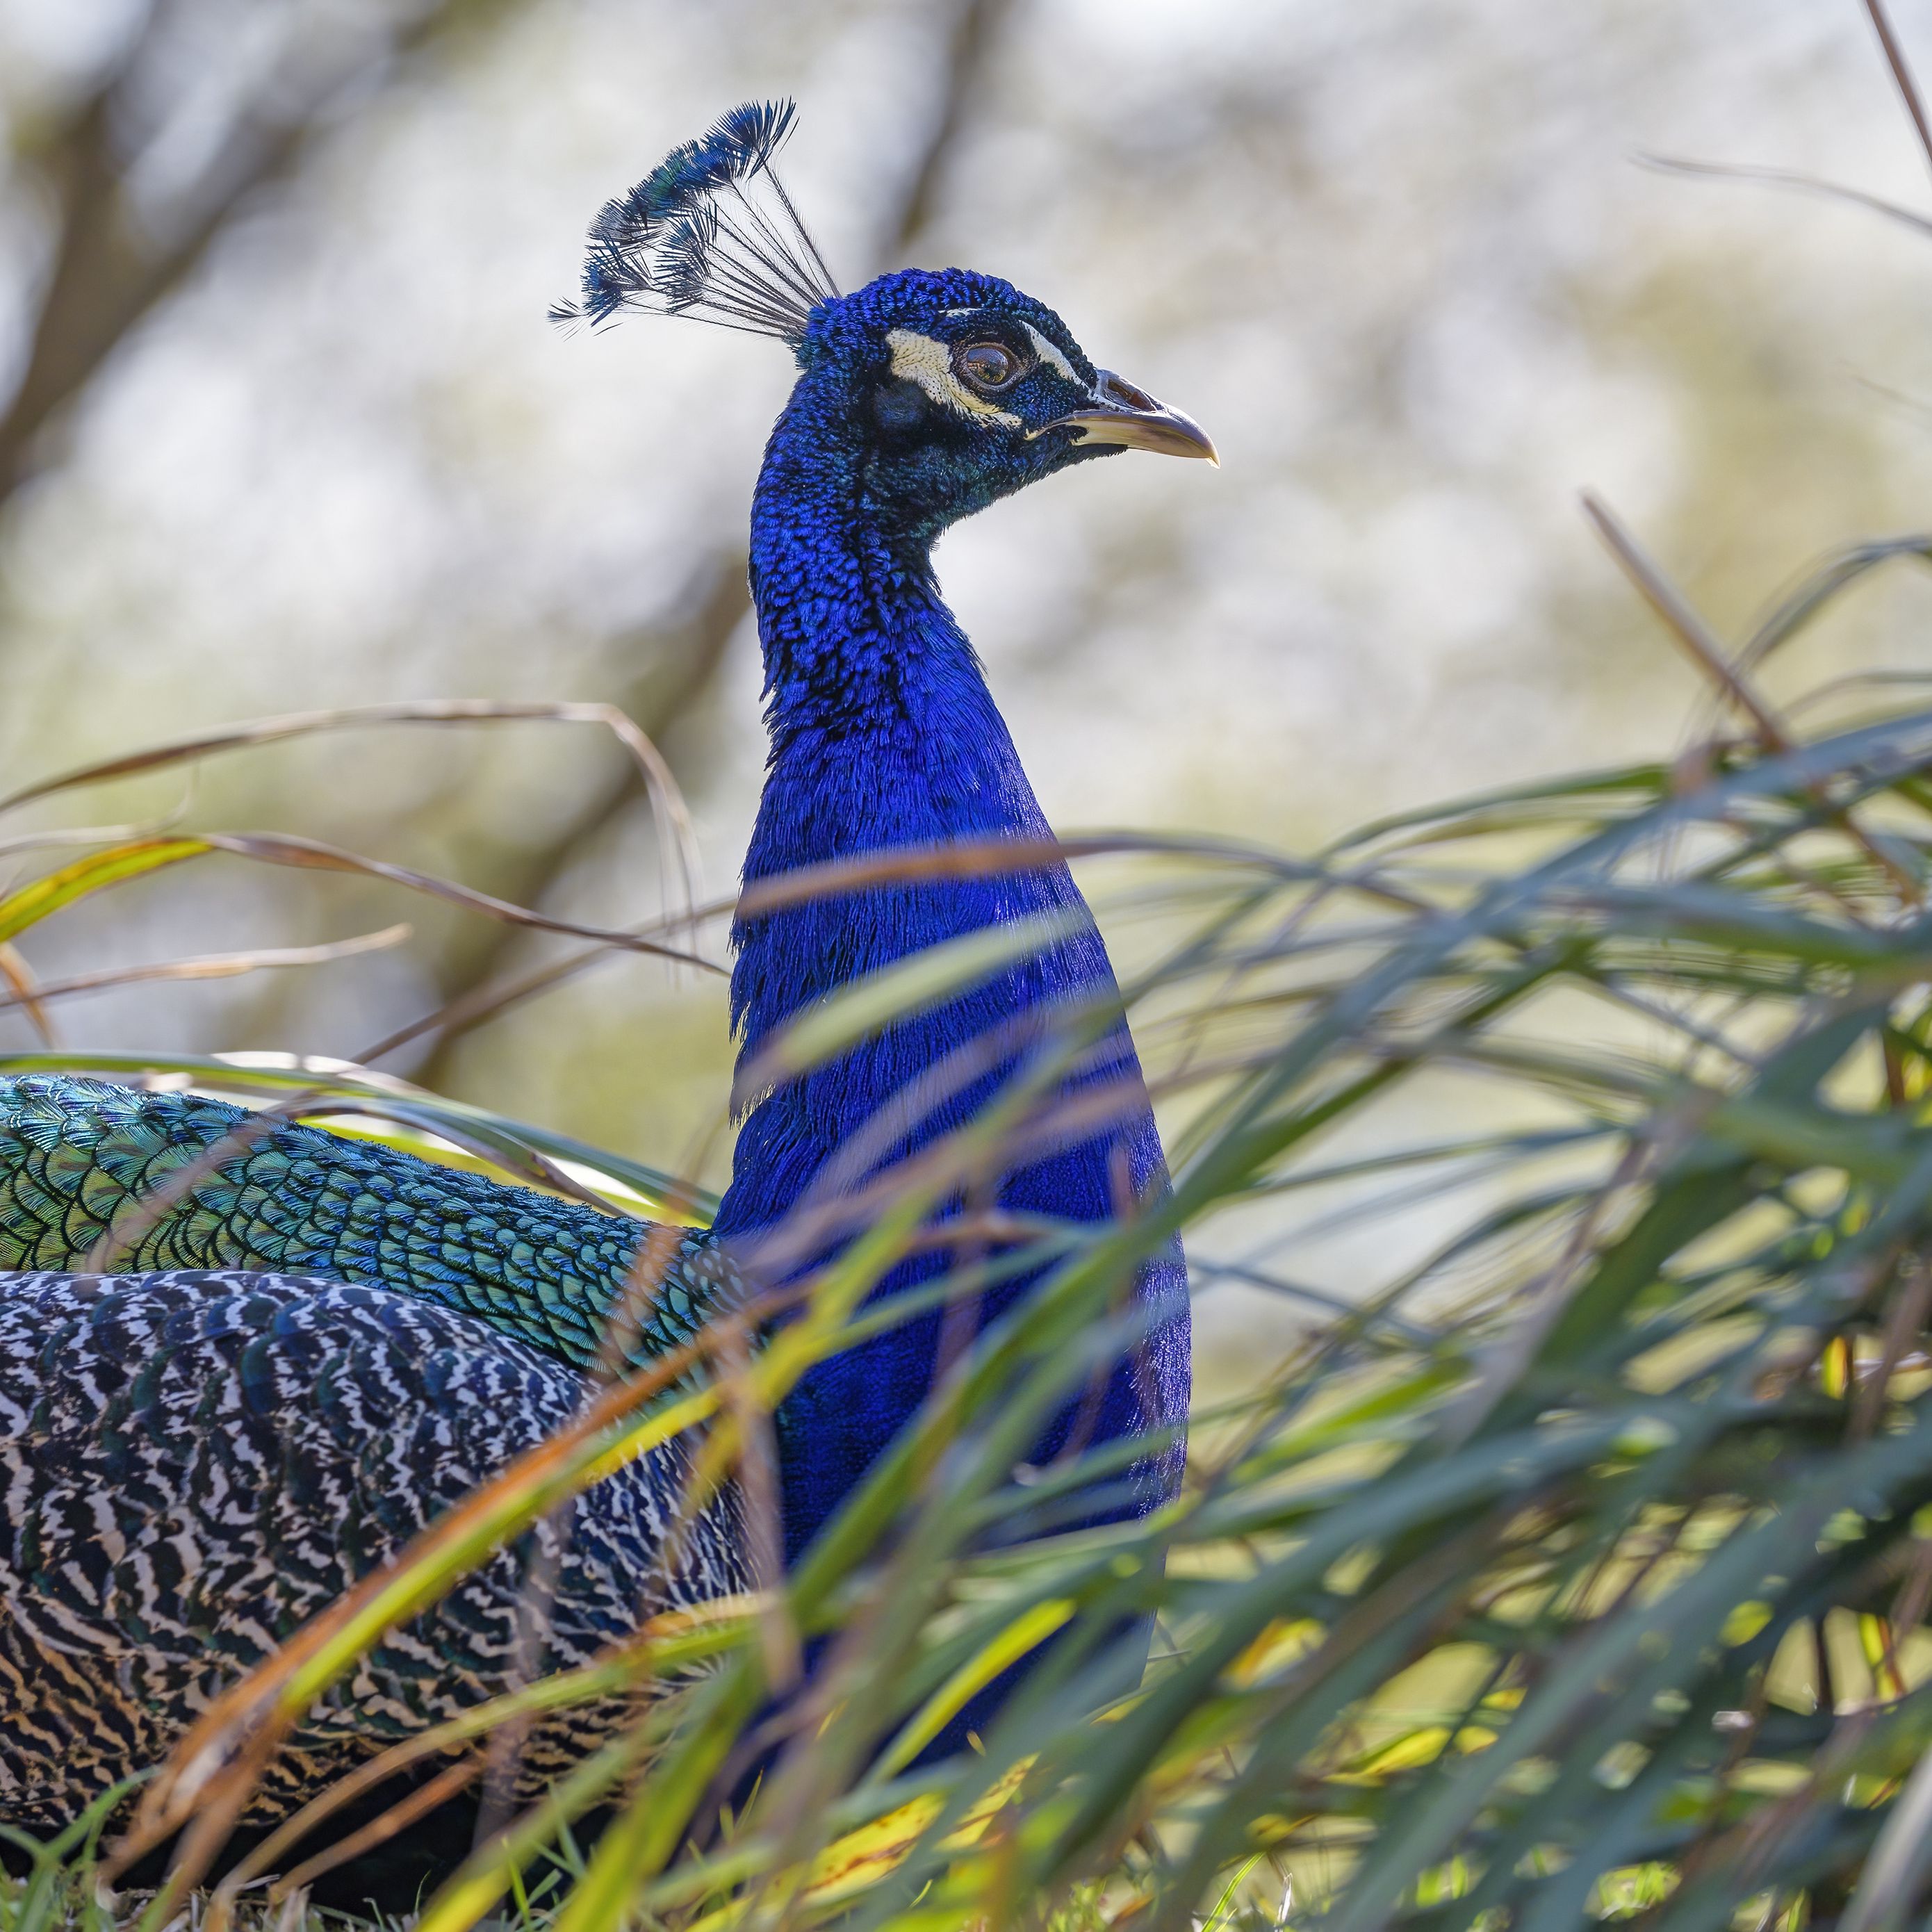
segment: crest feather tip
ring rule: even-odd
[[[797,343],[814,308],[839,292],[822,256],[770,164],[794,125],[796,104],[788,99],[744,104],[723,116],[702,135],[679,146],[629,192],[604,204],[591,224],[580,302],[554,308],[553,319],[598,323],[626,311],[682,315]]]

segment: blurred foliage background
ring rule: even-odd
[[[762,770],[757,647],[742,591],[743,524],[764,434],[789,380],[781,354],[723,332],[644,325],[572,339],[548,326],[593,208],[728,104],[790,92],[804,110],[787,176],[846,286],[889,265],[956,262],[1002,273],[1059,308],[1094,357],[1198,415],[1220,442],[1222,472],[1130,460],[1029,495],[949,537],[940,564],[1055,824],[1233,830],[1292,849],[1426,798],[1654,752],[1680,736],[1699,690],[1576,514],[1577,486],[1601,490],[1731,638],[1821,549],[1920,522],[1932,469],[1932,250],[1868,215],[1820,200],[1646,170],[1641,153],[1768,163],[1922,199],[1922,166],[1862,12],[1847,0],[0,0],[0,771],[8,790],[72,762],[247,715],[434,694],[615,701],[657,736],[692,802],[712,892],[733,881]],[[656,838],[628,761],[596,734],[522,727],[356,735],[257,752],[88,800],[88,815],[298,830],[602,924],[645,916],[660,902]],[[463,990],[541,959],[549,943],[342,880],[236,866],[119,891],[34,936],[37,972],[335,938],[410,917],[412,944],[313,972],[112,992],[58,1011],[67,1043],[348,1055]],[[730,1058],[722,984],[620,956],[454,1047],[390,1064],[457,1094],[676,1167],[722,1102]],[[1864,586],[1773,670],[1773,694],[1862,662],[1924,665],[1925,581],[1899,574]],[[1204,1297],[1202,1356],[1210,1380],[1292,1310],[1229,1284]],[[1296,1273],[1342,1294],[1377,1225],[1299,1245]],[[1906,43],[1932,61],[1932,4],[1898,0]],[[0,1044],[32,1039],[19,1011],[0,1014]]]

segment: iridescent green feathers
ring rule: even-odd
[[[0,1081],[0,1270],[79,1269],[109,1228],[124,1234],[115,1264],[131,1269],[261,1268],[388,1288],[469,1314],[580,1368],[598,1359],[608,1315],[621,1298],[647,1226],[373,1144],[290,1124],[238,1148],[149,1226],[138,1204],[189,1162],[201,1160],[248,1117],[240,1109],[190,1094],[146,1094],[97,1082],[42,1076]],[[728,1262],[706,1232],[692,1231],[652,1294],[632,1353],[649,1357],[679,1346],[738,1291]]]
[[[796,343],[814,308],[838,292],[835,280],[770,163],[791,130],[796,107],[789,101],[746,104],[728,112],[704,134],[676,148],[628,193],[605,204],[592,224],[580,302],[560,303],[550,311],[556,321],[602,322],[626,312],[683,316]]]

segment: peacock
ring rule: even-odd
[[[578,1410],[649,1226],[584,1205],[196,1096],[40,1076],[0,1082],[0,1821],[44,1834],[167,1750],[210,1699],[434,1516]],[[787,101],[738,107],[598,213],[572,321],[602,325],[632,312],[683,316],[780,340],[799,373],[766,446],[751,510],[750,578],[762,649],[770,759],[743,875],[748,886],[862,854],[1052,838],[971,645],[938,589],[932,546],[951,524],[1060,471],[1131,448],[1213,460],[1200,428],[1090,360],[1056,313],[990,274],[904,268],[842,295],[772,166],[795,115]],[[731,1180],[710,1228],[682,1233],[628,1356],[658,1356],[813,1254],[770,1240],[803,1202],[848,1197],[974,1118],[1002,1088],[1040,1066],[1071,1126],[1035,1136],[977,1204],[1066,1223],[1105,1223],[1166,1188],[1165,1161],[1106,948],[1066,866],[1048,848],[1008,868],[957,867],[740,908],[730,995],[743,1094]],[[579,1664],[651,1614],[746,1588],[754,1573],[741,1498],[728,1486],[674,1534],[691,1454],[674,1441],[586,1492],[564,1532],[552,1523],[500,1552],[322,1697],[269,1768],[250,1818],[270,1820],[383,1746],[519,1682],[518,1604],[542,1583],[551,1666]],[[818,1364],[794,1388],[773,1420],[783,1560],[794,1564],[927,1395],[946,1340],[936,1305]],[[1144,1437],[1143,1450],[1086,1519],[1147,1512],[1173,1496],[1180,1477],[1190,1386],[1188,1298],[1178,1243],[1141,1268],[1135,1344],[1038,1453]],[[760,1078],[762,1049],[799,1013],[861,976],[988,927],[1043,933],[976,980],[791,1078]],[[533,1793],[614,1720],[602,1707],[569,1713],[526,1744],[519,1788]],[[949,1264],[938,1244],[898,1264],[871,1292],[890,1298],[931,1281]],[[1109,1012],[1080,1053],[1043,1059],[1056,1015]],[[977,1318],[994,1322],[1040,1279],[1036,1270],[983,1291]],[[120,1272],[78,1272],[112,1230]],[[935,1748],[986,1720],[994,1686]]]

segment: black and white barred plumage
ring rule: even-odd
[[[148,1276],[0,1275],[0,1818],[29,1832],[54,1829],[134,1766],[156,1762],[210,1699],[470,1490],[577,1412],[586,1386],[578,1372],[464,1313],[388,1291],[259,1272],[200,1270]],[[577,1499],[565,1528],[547,1525],[475,1570],[439,1604],[389,1636],[313,1709],[272,1768],[254,1815],[273,1816],[386,1745],[524,1681],[519,1609],[532,1577],[550,1577],[544,1669],[580,1664],[656,1612],[744,1588],[739,1524],[729,1492],[675,1535],[689,1454],[675,1442],[620,1471]],[[530,1793],[624,1714],[608,1706],[565,1714],[529,1742],[524,1782]]]

